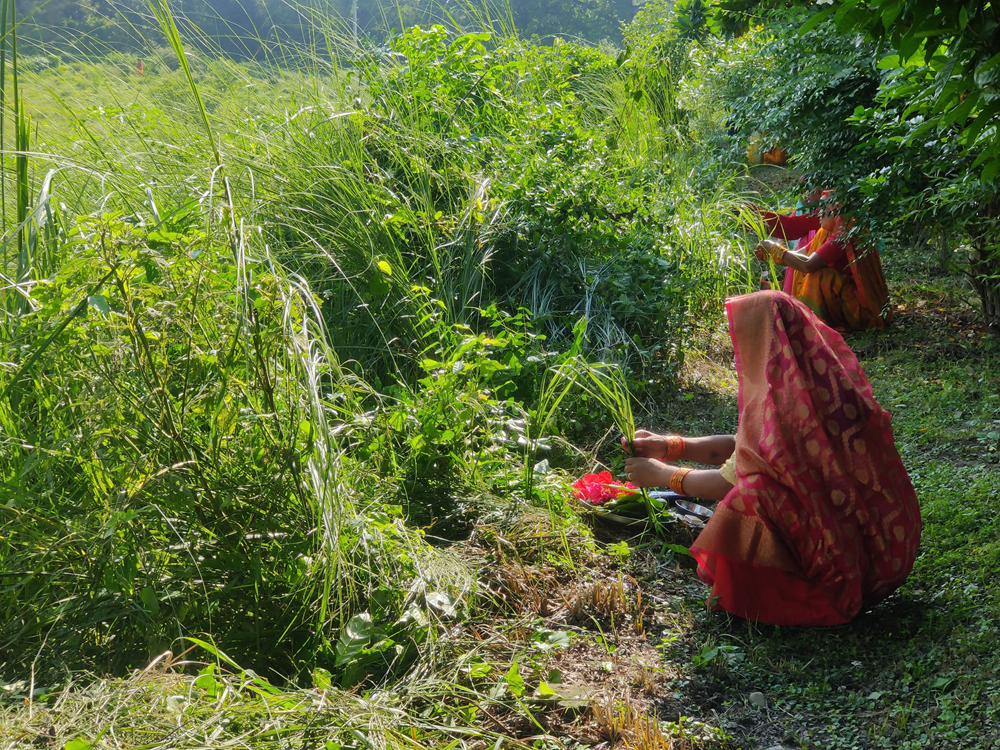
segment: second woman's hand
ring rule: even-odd
[[[625,463],[625,469],[626,479],[639,488],[651,487],[665,487],[669,485],[670,479],[677,467],[652,458],[636,457],[629,457]]]

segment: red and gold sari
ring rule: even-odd
[[[711,605],[749,620],[784,625],[833,625],[848,622],[863,608],[881,601],[904,581],[913,566],[922,524],[915,494],[894,444],[890,415],[880,407],[854,354],[841,337],[797,300],[777,292],[762,292],[728,300],[727,310],[739,377],[739,423],[736,452],[737,483],[692,546],[702,579],[712,586]]]
[[[825,322],[840,330],[852,330],[883,329],[892,318],[887,289],[878,252],[873,246],[859,253],[853,240],[846,238],[842,222],[838,217],[836,229],[830,233],[821,228],[819,215],[785,216],[768,212],[762,212],[765,223],[770,229],[780,232],[786,239],[807,239],[800,252],[808,256],[819,253],[829,261],[828,266],[809,273],[788,269],[783,287],[784,291],[802,301]]]

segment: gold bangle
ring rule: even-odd
[[[683,484],[684,478],[693,470],[690,468],[680,468],[675,470],[669,481],[669,486],[671,490],[678,494],[683,494]]]
[[[685,444],[684,440],[681,436],[671,435],[666,437],[667,446],[664,460],[668,461],[678,459],[683,455],[685,448]]]
[[[780,265],[784,265],[783,258],[788,249],[776,243],[773,243],[768,249],[768,251],[772,261],[776,264]]]

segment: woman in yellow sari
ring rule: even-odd
[[[787,274],[783,290],[804,303],[829,325],[841,331],[850,330],[882,329],[891,319],[887,289],[878,252],[874,247],[858,251],[852,239],[848,237],[841,217],[832,211],[799,216],[785,216],[763,211],[764,221],[771,230],[779,233],[787,240],[806,240],[801,251],[790,251],[780,240],[764,239],[754,252],[760,261],[769,256],[776,264],[787,266],[791,272]]]

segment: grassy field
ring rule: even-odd
[[[591,529],[571,519],[554,528],[549,514],[522,515],[514,524],[479,523],[468,542],[451,547],[456,561],[478,571],[476,605],[441,633],[438,662],[385,689],[347,695],[331,688],[320,670],[309,687],[273,686],[222,659],[169,655],[124,680],[77,674],[69,683],[35,685],[36,700],[25,706],[27,680],[5,684],[7,706],[0,725],[10,748],[52,736],[62,743],[78,737],[110,747],[235,747],[440,746],[453,742],[470,747],[595,747],[624,742],[633,747],[746,748],[989,748],[1000,738],[996,653],[998,536],[995,502],[1000,486],[996,432],[1000,424],[998,344],[978,325],[967,294],[948,284],[929,287],[904,280],[894,285],[898,319],[888,331],[851,337],[879,398],[893,413],[897,443],[919,493],[925,526],[920,557],[905,588],[849,625],[830,629],[757,627],[704,609],[705,588],[685,561],[656,553],[659,544],[601,522]],[[731,431],[735,418],[735,383],[720,329],[702,331],[703,355],[689,359],[677,397],[654,405],[649,424],[675,430]],[[692,532],[678,528],[673,541],[685,543]]]

